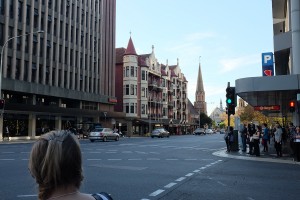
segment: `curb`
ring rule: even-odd
[[[222,150],[212,153],[213,155],[221,157],[236,159],[245,160],[255,161],[264,162],[282,163],[285,164],[293,164],[300,165],[300,162],[296,162],[290,157],[279,158],[268,156],[270,157],[263,156],[259,157],[253,156],[246,154],[245,155],[238,152],[227,153],[225,149],[222,149]]]

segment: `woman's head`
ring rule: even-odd
[[[82,179],[83,181],[82,168],[82,161],[81,152],[78,140],[75,135],[67,131],[51,131],[41,136],[35,143],[32,148],[29,161],[29,169],[32,175],[36,180],[39,186],[39,199],[47,199],[53,192],[57,188],[74,186],[79,189]]]

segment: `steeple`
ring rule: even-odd
[[[124,55],[137,55],[134,45],[132,41],[131,35],[128,43],[127,48]]]
[[[201,69],[201,65],[199,62],[198,76],[197,81],[196,94],[197,96],[197,93],[202,92],[204,92],[204,89],[202,75]]]
[[[197,80],[197,84],[195,96],[195,105],[194,103],[195,109],[199,112],[207,114],[207,109],[205,99],[205,93],[203,83],[201,68],[201,65],[199,61],[198,75]]]

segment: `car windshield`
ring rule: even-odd
[[[103,128],[96,128],[91,132],[99,132],[103,131]]]

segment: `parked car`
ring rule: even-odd
[[[100,127],[92,130],[89,134],[89,138],[91,142],[94,142],[96,140],[101,140],[105,142],[105,141],[109,140],[113,140],[118,141],[120,137],[121,136],[117,133],[114,133],[112,129],[110,128],[100,128]]]
[[[205,135],[206,134],[204,128],[198,128],[192,133],[195,135],[199,135],[204,134]]]
[[[154,129],[151,133],[151,138],[158,137],[158,138],[169,137],[170,135],[170,134],[166,129],[162,128],[158,128]]]
[[[205,132],[207,134],[213,134],[214,133],[212,129],[206,129]]]

